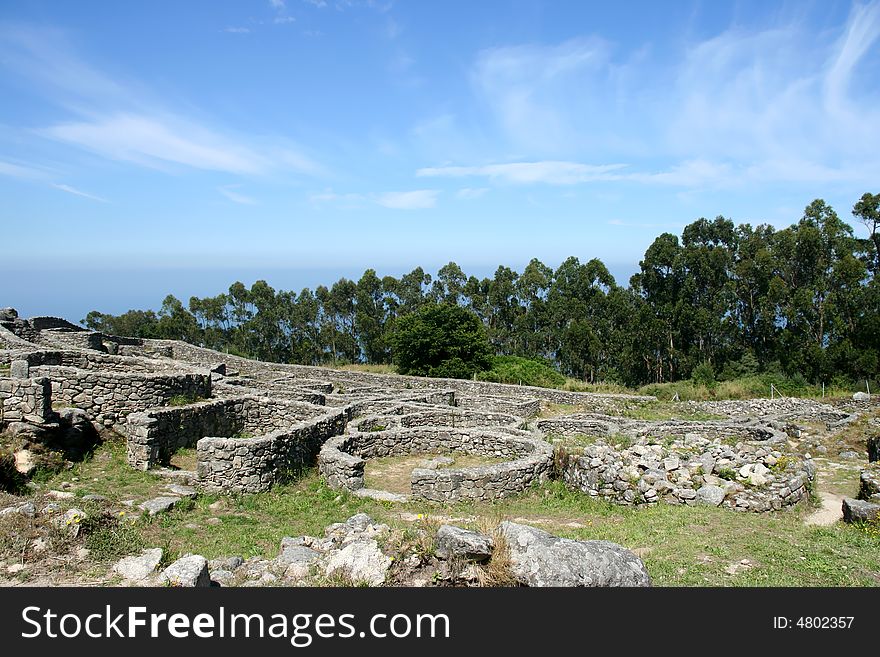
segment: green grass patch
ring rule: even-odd
[[[205,398],[194,394],[183,394],[179,395],[175,395],[169,399],[167,405],[176,407],[179,406],[184,406],[194,404],[198,402],[205,401]]]
[[[50,476],[45,479],[44,484],[47,489],[60,489],[62,483],[68,483],[73,491],[83,494],[96,494],[104,496],[111,500],[144,499],[156,493],[167,482],[149,473],[129,467],[125,442],[120,436],[102,443],[89,458],[75,464],[72,468]]]
[[[560,388],[567,382],[564,377],[552,367],[542,362],[515,356],[495,356],[492,360],[492,365],[490,369],[477,374],[477,380],[499,383],[523,385],[551,388]]]

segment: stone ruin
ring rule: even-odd
[[[516,494],[550,477],[559,477],[572,489],[625,504],[709,504],[744,511],[767,512],[797,503],[806,496],[816,471],[810,459],[790,449],[787,440],[800,420],[819,421],[836,428],[856,417],[826,404],[792,399],[702,403],[697,408],[725,418],[706,422],[629,420],[624,411],[657,402],[652,396],[581,393],[475,381],[423,378],[254,361],[176,341],[120,337],[87,330],[58,318],[40,317],[23,320],[11,309],[0,310],[0,430],[23,438],[15,462],[26,464],[27,454],[74,410],[98,429],[112,429],[126,438],[128,464],[207,491],[246,493],[264,492],[303,468],[317,465],[330,486],[381,499],[402,500],[408,496],[364,488],[364,465],[372,458],[423,453],[436,456],[462,454],[491,457],[493,464],[468,467],[438,467],[438,460],[412,470],[410,497],[432,501],[489,500]],[[169,468],[171,457],[182,448],[195,449],[196,467],[191,471]],[[547,404],[576,406],[578,413],[536,419]]]

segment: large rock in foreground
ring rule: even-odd
[[[849,498],[845,498],[842,504],[843,518],[846,523],[863,522],[874,522],[880,520],[880,503],[875,503],[868,501]]]
[[[612,586],[639,587],[651,586],[651,580],[642,560],[630,551],[617,544],[607,541],[578,541],[557,537],[536,528],[507,521],[500,524],[500,530],[508,545],[513,576],[521,583],[533,587],[608,587]]]
[[[207,560],[201,555],[189,555],[177,560],[166,568],[161,575],[161,579],[165,584],[175,587],[209,587],[211,583]]]

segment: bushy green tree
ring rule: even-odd
[[[475,314],[457,305],[447,303],[439,304],[426,304],[415,312],[398,318],[395,322],[390,338],[393,360],[401,374],[455,378],[470,378],[478,372],[488,369],[491,365],[491,351],[484,326]]]

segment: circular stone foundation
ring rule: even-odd
[[[319,468],[331,487],[348,489],[358,494],[390,499],[395,497],[384,491],[364,489],[364,467],[366,460],[383,457],[422,454],[460,453],[506,459],[503,463],[475,467],[435,469],[415,468],[411,476],[411,494],[413,498],[444,502],[497,499],[522,492],[536,482],[545,480],[549,475],[553,458],[553,449],[550,444],[527,433],[509,429],[505,432],[451,427],[416,427],[347,434],[329,439],[319,453]]]

